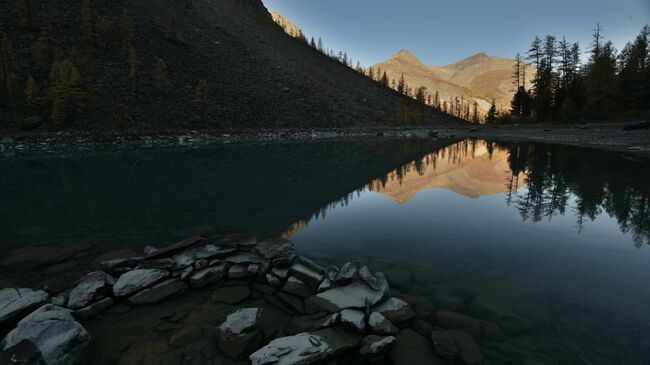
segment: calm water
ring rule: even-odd
[[[284,235],[296,242],[298,251],[326,262],[359,261],[386,272],[396,290],[433,302],[433,296],[459,287],[497,299],[533,324],[533,329],[504,343],[483,343],[484,356],[494,364],[650,364],[650,162],[614,153],[550,145],[469,141],[373,141],[306,144],[231,146],[203,149],[101,153],[70,158],[43,156],[0,158],[0,228],[2,232],[0,285],[62,288],[104,258],[198,233],[206,235],[231,231],[256,231],[262,237]]]

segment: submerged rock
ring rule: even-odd
[[[376,312],[372,312],[368,319],[368,324],[373,332],[379,334],[384,335],[395,334],[400,330],[392,324],[385,316],[380,313]]]
[[[454,338],[453,334],[448,331],[443,331],[435,330],[431,332],[431,339],[436,353],[441,356],[452,360],[457,359],[459,351]]]
[[[531,327],[530,323],[519,316],[510,309],[495,301],[484,296],[478,296],[471,302],[467,308],[467,312],[471,315],[477,318],[488,321],[498,323],[505,333],[509,335],[516,335],[530,328]]]
[[[458,329],[466,331],[477,339],[481,338],[482,331],[481,326],[479,321],[471,317],[458,313],[445,310],[441,310],[436,313],[436,320],[439,325],[445,328],[452,329]]]
[[[401,323],[406,321],[410,319],[414,316],[414,312],[412,307],[406,302],[398,298],[392,297],[372,309],[375,312],[381,313],[383,315],[390,321],[394,323]]]
[[[47,365],[40,351],[35,344],[28,340],[22,340],[17,344],[0,352],[0,364],[25,365]]]
[[[234,335],[240,335],[253,329],[256,325],[262,313],[262,308],[247,308],[245,309],[240,309],[235,312],[228,315],[226,321],[219,326],[220,331]]]
[[[68,307],[72,309],[80,309],[87,306],[94,301],[102,299],[112,294],[111,286],[114,284],[114,279],[107,274],[101,271],[96,271],[86,275],[81,281],[70,293],[68,299]]]
[[[343,265],[339,270],[336,275],[334,279],[335,282],[340,284],[349,283],[355,278],[359,268],[357,263],[349,262]]]
[[[25,340],[31,342],[48,365],[59,365],[78,364],[84,361],[91,338],[87,331],[74,319],[68,310],[53,305],[46,304],[20,321],[17,327],[8,334],[3,341],[3,351],[10,349]]]
[[[396,338],[392,336],[382,337],[374,335],[369,335],[362,340],[362,346],[360,350],[360,353],[362,356],[374,358],[383,356],[393,348],[394,348],[397,342]]]
[[[134,304],[155,304],[169,297],[181,294],[187,289],[188,285],[184,282],[178,279],[170,279],[159,283],[147,289],[145,289],[127,299],[128,302]]]
[[[420,365],[424,364],[431,365],[453,365],[452,361],[443,358],[434,353],[428,339],[409,329],[405,329],[396,336],[397,343],[394,349],[388,355],[394,364],[407,365]]]
[[[211,259],[220,258],[220,259],[237,252],[237,247],[227,247],[212,245],[207,245],[199,248],[195,251],[195,257],[198,259],[205,259],[209,260]]]
[[[169,276],[171,274],[167,271],[156,269],[142,269],[140,270],[134,270],[126,273],[119,277],[113,288],[114,295],[117,297],[125,297],[144,289]]]
[[[236,304],[246,299],[251,295],[251,291],[249,287],[245,286],[233,286],[231,287],[223,287],[215,290],[211,296],[211,300],[214,302],[230,304]]]
[[[465,365],[480,365],[483,363],[482,358],[482,353],[480,348],[473,336],[467,333],[462,331],[450,331],[455,341],[459,353],[459,357]]]
[[[45,303],[48,299],[49,295],[44,291],[36,291],[26,288],[20,288],[16,289],[10,288],[0,289],[0,328],[15,322],[22,317]]]

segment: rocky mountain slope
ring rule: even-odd
[[[401,50],[387,60],[372,66],[376,69],[380,68],[386,71],[390,79],[399,79],[403,73],[406,81],[413,89],[424,85],[432,93],[439,92],[441,100],[446,101],[452,100],[456,97],[461,97],[470,102],[478,102],[480,110],[484,112],[488,110],[492,99],[494,99],[498,109],[508,109],[516,88],[512,85],[513,59],[490,56],[484,53],[480,53],[457,62],[446,66],[436,66],[426,65],[413,54],[406,50]],[[534,71],[530,66],[528,72],[531,77]]]
[[[222,0],[215,2],[168,0],[115,1],[101,0],[92,1],[62,0],[54,2],[31,2],[32,25],[19,24],[15,11],[0,14],[0,32],[6,33],[13,52],[12,80],[16,81],[10,93],[0,94],[0,128],[9,130],[28,129],[57,129],[69,126],[80,128],[165,128],[188,129],[224,128],[229,130],[283,127],[347,127],[423,123],[439,125],[459,122],[433,110],[425,110],[415,102],[383,87],[289,36],[274,23],[271,16],[260,0]],[[43,37],[51,41],[47,54],[51,56],[44,65],[36,63],[35,46]],[[38,86],[28,102],[25,90],[30,75]],[[16,9],[19,0],[0,0],[0,9]],[[53,100],[56,92],[65,92],[56,115]],[[51,73],[53,61],[65,72]]]

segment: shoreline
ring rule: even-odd
[[[627,153],[650,159],[650,130],[623,131],[623,127],[628,123],[569,126],[554,124],[531,126],[513,126],[491,127],[482,126],[452,127],[391,127],[306,129],[298,128],[289,128],[267,129],[255,131],[232,131],[228,132],[212,130],[193,131],[178,130],[140,131],[93,131],[75,130],[55,132],[29,133],[21,133],[14,135],[0,135],[0,156],[11,157],[22,154],[65,154],[106,149],[113,149],[117,151],[156,147],[197,147],[230,144],[257,144],[296,143],[375,138],[402,139],[415,138],[466,139],[482,139],[494,141],[531,142],[557,144]]]

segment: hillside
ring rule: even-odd
[[[406,50],[401,50],[389,59],[372,67],[386,70],[390,79],[399,79],[403,73],[408,84],[413,87],[425,86],[431,92],[439,91],[441,100],[446,101],[452,100],[456,97],[461,97],[472,102],[478,102],[480,111],[484,112],[488,110],[492,99],[496,100],[497,109],[509,109],[514,90],[512,83],[512,71],[514,60],[500,57],[489,56],[484,53],[480,53],[457,62],[446,66],[430,66],[423,63],[414,55]],[[529,67],[528,72],[532,76],[534,70]]]
[[[221,0],[217,2],[141,0],[136,2],[121,0],[74,1],[61,0],[54,2],[32,2],[32,25],[28,28],[13,11],[3,12],[0,18],[0,31],[6,33],[13,52],[12,82],[0,101],[0,128],[12,130],[23,129],[96,128],[222,128],[230,130],[282,127],[335,127],[401,125],[423,122],[430,124],[458,123],[453,118],[431,111],[336,62],[288,35],[276,24],[260,0]],[[30,99],[26,97],[26,81],[31,74],[37,86]],[[17,0],[0,0],[0,9],[16,9]],[[58,61],[56,72],[50,73],[52,61]],[[45,43],[50,45],[45,53],[42,48]],[[41,51],[37,59],[35,49]]]

